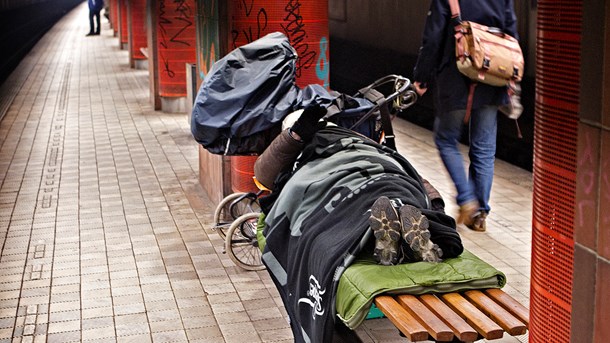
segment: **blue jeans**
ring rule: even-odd
[[[460,110],[441,113],[436,117],[434,125],[434,139],[442,160],[453,181],[457,191],[456,201],[458,205],[475,200],[479,202],[481,211],[490,212],[489,201],[493,178],[496,147],[497,125],[497,106],[486,106],[472,111],[469,124],[470,142],[469,154],[470,162],[468,177],[465,172],[463,157],[458,148],[458,144],[461,134],[466,110]]]

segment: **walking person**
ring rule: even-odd
[[[100,35],[101,22],[100,13],[104,6],[104,0],[88,0],[89,12],[89,16],[90,32],[85,36]],[[94,25],[94,16],[97,26],[96,28]]]
[[[497,114],[499,106],[509,102],[506,87],[495,87],[478,82],[471,94],[471,80],[459,72],[456,65],[454,30],[454,25],[448,0],[432,0],[424,28],[422,44],[414,70],[414,86],[421,97],[432,84],[435,91],[436,118],[434,124],[434,139],[441,158],[456,188],[457,193],[456,200],[459,207],[457,221],[476,231],[486,231],[486,218],[490,210],[489,201],[494,172],[497,129]],[[462,0],[460,4],[462,20],[475,22],[495,28],[518,39],[513,0]],[[464,167],[463,158],[458,148],[460,138],[465,120],[469,126],[470,140],[469,155],[470,163],[467,174]],[[466,118],[466,108],[470,100],[472,108],[470,118]]]

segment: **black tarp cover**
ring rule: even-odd
[[[202,83],[194,104],[192,113],[191,130],[195,140],[212,154],[237,155],[260,154],[280,131],[283,118],[295,109],[299,102],[301,91],[295,83],[295,72],[297,55],[286,36],[278,31],[234,50],[214,64]]]

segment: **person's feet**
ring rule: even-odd
[[[387,197],[381,195],[375,202],[371,208],[371,216],[369,221],[375,237],[375,243],[374,256],[378,263],[385,265],[395,265],[398,261],[398,243],[400,238],[401,226],[400,220],[396,211]]]
[[[482,232],[486,231],[486,221],[487,213],[482,211],[476,214],[471,225],[467,225],[468,228],[474,231]]]
[[[429,225],[428,219],[416,208],[410,205],[405,205],[400,208],[400,215],[402,223],[402,236],[412,253],[413,257],[416,261],[437,262],[441,262],[442,252],[439,246],[433,243],[430,239],[431,235],[428,229]]]
[[[459,206],[459,210],[457,218],[457,224],[464,224],[468,226],[472,225],[475,215],[479,210],[479,203],[475,200],[471,200]]]

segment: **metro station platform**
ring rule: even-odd
[[[149,102],[148,71],[130,69],[126,51],[120,49],[105,19],[101,36],[85,37],[89,25],[86,3],[64,16],[39,42],[0,89],[0,108],[5,114],[0,125],[0,342],[292,342],[292,335],[281,300],[266,271],[251,272],[237,268],[223,252],[223,241],[211,228],[215,204],[207,198],[198,181],[198,146],[191,136],[187,114],[169,114],[153,110]],[[464,227],[458,228],[467,249],[507,274],[506,292],[528,307],[529,298],[532,196],[532,173],[497,160],[487,232],[473,232]],[[456,213],[453,187],[440,161],[429,131],[399,119],[394,121],[399,151],[412,162],[418,171],[439,189],[447,201],[449,213]],[[387,319],[368,320],[356,332],[363,342],[405,342]],[[526,337],[507,337],[504,342],[527,341]]]

